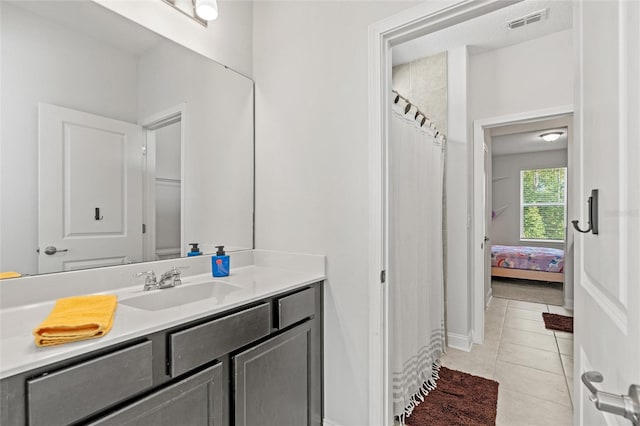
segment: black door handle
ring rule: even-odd
[[[599,234],[598,233],[598,189],[593,189],[590,196],[587,201],[589,205],[588,212],[589,217],[588,224],[588,228],[585,230],[583,230],[578,226],[579,220],[573,220],[572,223],[575,230],[582,233],[586,233],[591,232],[595,235]]]

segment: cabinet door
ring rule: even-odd
[[[222,364],[217,364],[213,366],[158,391],[90,424],[94,426],[103,426],[112,425],[116,426],[135,425],[164,426],[221,426],[224,418],[223,407],[223,396],[224,388],[222,384]]]
[[[235,405],[235,425],[240,426],[301,426],[310,424],[310,386],[314,381],[310,375],[309,352],[311,348],[311,323],[307,322],[284,333],[251,348],[234,357]]]

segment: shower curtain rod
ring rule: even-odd
[[[421,116],[423,117],[420,123],[420,128],[424,125],[426,121],[429,121],[429,128],[435,131],[435,135],[436,139],[440,134],[446,141],[446,135],[438,130],[432,120],[427,117],[421,110],[407,98],[403,96],[396,90],[391,90],[396,96],[394,100],[394,104],[398,103],[400,99],[406,102],[405,110],[404,111],[405,115],[410,111],[411,107],[415,107],[416,111],[414,118],[417,122],[418,117]]]

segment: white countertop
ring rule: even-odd
[[[325,279],[324,256],[298,255],[256,250],[252,251],[253,263],[233,268],[233,256],[230,276],[222,278],[212,277],[210,272],[182,277],[183,287],[210,282],[211,286],[228,284],[234,287],[220,300],[214,298],[201,300],[183,305],[155,311],[139,309],[119,303],[115,314],[113,328],[108,334],[100,338],[47,347],[36,347],[32,332],[49,313],[54,305],[55,299],[17,306],[11,306],[0,309],[0,378],[4,378],[39,367],[63,360],[194,320],[235,308],[265,298]],[[115,294],[122,301],[143,295],[142,283],[125,287],[110,288],[90,294]],[[160,290],[150,290],[154,292],[174,292],[178,287]],[[60,297],[66,297],[71,291],[66,288]],[[98,269],[92,274],[100,274]],[[80,291],[77,295],[88,293]]]

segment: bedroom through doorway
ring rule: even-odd
[[[486,160],[485,168],[486,174],[485,185],[488,249],[485,258],[485,284],[491,297],[567,307],[572,307],[572,275],[565,272],[571,269],[572,241],[568,240],[567,218],[570,198],[568,180],[571,175],[569,157],[572,115],[542,119],[494,127],[485,130]]]

